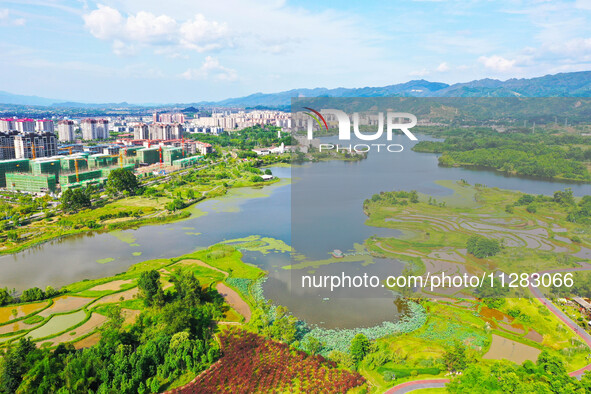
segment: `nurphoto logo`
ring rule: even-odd
[[[360,132],[360,117],[358,112],[352,113],[353,125],[353,133],[357,139],[364,141],[375,141],[381,138],[384,134],[384,125],[385,123],[386,137],[387,141],[392,141],[395,130],[401,130],[411,141],[417,141],[416,136],[409,130],[417,125],[417,119],[415,115],[408,113],[402,113],[387,111],[384,122],[384,112],[379,112],[377,116],[377,130],[372,134],[368,134]],[[322,109],[318,111],[308,107],[303,107],[310,112],[303,112],[309,117],[307,123],[307,139],[312,140],[314,136],[314,120],[320,129],[325,129],[329,131],[328,123],[325,117],[329,117],[338,121],[338,137],[340,141],[350,141],[352,136],[351,129],[351,121],[349,115],[342,110],[332,109]],[[402,145],[398,144],[360,144],[344,146],[326,143],[319,144],[320,151],[336,149],[338,151],[346,150],[361,153],[375,149],[379,152],[383,148],[389,152],[400,152],[404,149]]]

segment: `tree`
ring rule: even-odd
[[[489,239],[476,235],[469,237],[467,244],[467,252],[474,255],[475,257],[482,258],[493,256],[500,251],[500,245],[498,241],[494,239]]]
[[[566,188],[564,192],[558,191],[554,192],[553,198],[554,202],[558,203],[564,206],[575,205],[575,202],[572,189],[570,188]]]
[[[78,188],[74,189],[68,189],[63,192],[61,198],[62,210],[66,212],[71,211],[76,211],[82,209],[91,207],[90,191],[87,189]]]
[[[33,287],[24,291],[23,292],[20,298],[22,302],[28,302],[40,300],[44,299],[46,295],[45,294],[43,290],[37,287]]]
[[[7,288],[0,288],[0,306],[11,303],[13,300],[13,299],[9,292]]]
[[[350,354],[341,351],[335,350],[333,350],[329,355],[329,359],[335,362],[340,366],[347,369],[352,369],[355,365],[354,361],[351,356]]]
[[[370,348],[370,342],[366,336],[360,333],[355,336],[351,342],[350,349],[350,353],[356,365],[358,365],[368,353]]]
[[[312,355],[315,355],[321,352],[323,346],[321,342],[315,337],[308,335],[302,344],[302,349],[308,353]]]
[[[169,201],[165,206],[168,211],[173,212],[177,210],[183,209],[185,206],[184,202],[180,199],[179,198],[175,198],[173,201]]]
[[[17,231],[13,230],[7,232],[7,238],[13,242],[18,240],[19,239],[19,235],[18,235]]]
[[[128,192],[131,196],[135,194],[139,187],[139,183],[135,174],[130,170],[121,168],[111,171],[109,174],[106,185],[106,188],[111,195],[116,195],[124,192]]]
[[[266,169],[265,172],[266,175],[272,175],[272,171],[270,169]]]
[[[22,339],[13,347],[9,348],[2,362],[2,370],[0,373],[0,392],[7,393],[15,393],[22,381],[22,377],[26,372],[28,368],[27,361],[28,356],[36,351],[35,345],[31,342],[30,338]]]
[[[184,272],[178,268],[171,277],[169,281],[173,282],[177,298],[181,300],[188,307],[194,307],[200,304],[202,296],[202,290],[200,282],[195,276],[193,272]]]
[[[140,296],[144,301],[147,306],[153,306],[151,305],[161,306],[161,301],[163,301],[163,292],[159,281],[160,277],[160,273],[156,270],[143,271],[138,282],[138,287]]]
[[[449,371],[453,372],[458,371],[462,371],[467,367],[468,363],[468,358],[466,352],[466,347],[460,341],[456,341],[453,346],[446,351],[443,356],[444,363]]]
[[[187,192],[187,198],[192,200],[193,199],[195,198],[195,194],[193,189],[189,189]]]

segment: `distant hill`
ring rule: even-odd
[[[486,79],[478,80],[466,83],[458,83],[447,87],[436,92],[434,96],[441,97],[508,97],[512,96],[519,97],[591,97],[591,71],[581,72],[563,73],[528,79],[510,79],[505,81],[501,81],[493,79]]]
[[[445,83],[433,82],[422,80],[414,80],[402,84],[390,85],[383,87],[369,87],[348,89],[344,88],[329,89],[325,88],[305,89],[297,89],[276,93],[269,94],[257,93],[245,97],[237,98],[232,98],[212,103],[222,106],[239,106],[244,107],[267,106],[276,106],[289,105],[292,97],[372,97],[395,96],[410,96],[425,97],[434,96],[436,92],[449,86]]]
[[[64,100],[51,99],[35,96],[30,96],[13,94],[4,91],[0,91],[0,103],[4,104],[25,105],[30,105],[49,106],[55,103],[59,102]]]
[[[591,97],[591,70],[583,72],[563,73],[528,79],[511,79],[504,81],[493,79],[484,79],[450,85],[443,83],[431,82],[423,80],[416,80],[400,84],[390,85],[384,87],[344,88],[328,89],[324,88],[308,89],[297,89],[271,94],[256,93],[245,97],[228,99],[210,104],[241,107],[266,106],[289,106],[291,97],[385,97],[389,96],[410,97]]]
[[[415,80],[404,83],[380,87],[342,88],[329,89],[325,88],[301,89],[295,89],[271,94],[257,93],[243,97],[231,98],[215,102],[179,103],[173,105],[182,108],[188,106],[222,106],[246,108],[276,108],[289,106],[292,97],[591,97],[591,70],[582,72],[562,73],[527,79],[511,79],[504,81],[493,79],[484,79],[450,85],[438,82],[431,82],[424,80]],[[0,91],[0,103],[4,104],[91,108],[136,107],[140,105],[124,103],[93,104],[69,102],[33,96],[16,95],[6,92]],[[157,106],[157,104],[143,104],[143,106]]]

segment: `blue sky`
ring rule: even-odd
[[[0,91],[86,102],[188,102],[241,96],[257,92],[274,92],[295,88],[380,86],[420,79],[453,83],[489,77],[501,79],[531,77],[562,72],[591,70],[591,0],[550,1],[536,0],[525,1],[431,0],[414,1],[206,0],[0,0]]]

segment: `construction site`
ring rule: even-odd
[[[164,174],[176,170],[192,166],[202,160],[204,156],[196,156],[186,157],[182,147],[162,146],[145,148],[141,147],[120,148],[118,154],[91,154],[87,152],[73,153],[71,148],[57,148],[63,150],[66,155],[40,158],[4,160],[0,161],[0,186],[10,191],[16,191],[34,193],[58,193],[67,189],[94,185],[103,186],[112,170],[122,168],[142,173]]]

